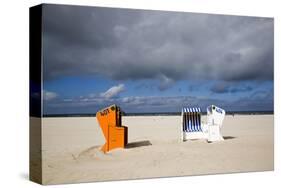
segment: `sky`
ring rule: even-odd
[[[273,18],[269,18],[190,13],[182,12],[157,11],[79,6],[51,5],[44,4],[43,9],[43,110],[44,115],[53,114],[94,114],[99,110],[111,104],[118,104],[126,113],[173,112],[180,112],[182,107],[200,107],[204,112],[207,106],[214,104],[228,111],[273,111],[273,100],[274,22]]]

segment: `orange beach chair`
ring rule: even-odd
[[[105,138],[106,143],[102,146],[101,150],[104,152],[107,152],[113,149],[118,148],[123,148],[126,146],[128,138],[128,129],[126,126],[122,126],[121,110],[119,106],[114,105],[112,105],[108,107],[97,112],[96,115],[99,124],[101,128]]]

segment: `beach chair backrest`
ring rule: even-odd
[[[201,110],[202,109],[193,107],[191,108],[183,108],[182,111],[182,128],[183,132],[197,132],[202,131],[201,122]]]
[[[207,120],[208,124],[213,125],[219,125],[221,126],[225,116],[225,110],[222,109],[214,105],[211,105],[207,107]]]
[[[112,105],[108,107],[101,110],[96,113],[96,117],[102,131],[104,135],[105,140],[105,144],[103,145],[101,149],[103,152],[107,152],[113,149],[118,148],[123,148],[126,146],[128,139],[128,129],[126,126],[122,126],[122,112],[120,107],[115,105]]]

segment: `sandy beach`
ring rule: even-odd
[[[128,145],[126,149],[117,149],[105,154],[98,149],[104,144],[104,138],[95,117],[42,118],[42,172],[43,184],[53,184],[87,182],[96,181],[160,177],[226,173],[258,171],[268,171],[274,169],[274,115],[237,115],[233,116],[227,115],[224,121],[222,132],[225,140],[221,142],[208,143],[204,140],[198,140],[182,142],[180,139],[181,131],[180,124],[181,120],[180,116],[145,116],[123,117],[122,124],[128,127]],[[207,117],[203,116],[203,120]]]

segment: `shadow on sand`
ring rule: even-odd
[[[125,148],[128,149],[139,147],[147,146],[152,145],[150,141],[146,140],[145,141],[141,141],[133,142],[128,143]]]
[[[232,139],[235,139],[237,137],[229,136],[224,136],[222,137],[226,140]]]

